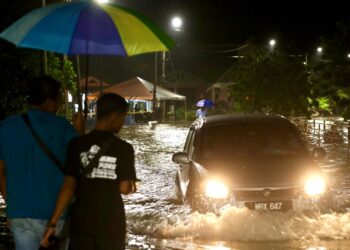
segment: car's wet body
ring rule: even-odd
[[[316,210],[330,207],[330,201],[322,174],[313,156],[322,155],[324,151],[316,148],[311,155],[298,129],[287,119],[280,116],[262,115],[253,114],[251,115],[219,115],[198,119],[191,125],[185,144],[183,152],[174,154],[173,159],[179,166],[176,177],[177,193],[179,198],[190,203],[193,208],[202,211],[218,210],[226,206],[246,207],[257,210],[274,210],[278,211],[295,210]]]

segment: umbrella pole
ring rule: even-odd
[[[42,51],[42,72],[45,76],[47,73],[47,51],[43,50],[45,51]],[[44,7],[46,6],[46,1],[44,0],[41,1],[41,6]]]
[[[87,99],[88,91],[88,83],[89,67],[89,55],[87,55],[86,60],[85,81],[85,91],[84,108],[84,114],[85,120],[87,119],[88,111],[88,103]]]
[[[78,112],[81,113],[82,113],[82,103],[80,84],[81,75],[80,70],[80,60],[79,55],[76,55],[77,71],[77,94],[76,94],[78,105]]]

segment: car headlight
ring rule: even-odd
[[[205,193],[207,197],[221,199],[227,198],[229,191],[225,184],[217,180],[209,180],[206,184],[205,189]]]
[[[318,175],[314,175],[316,176],[312,176],[306,179],[306,181],[304,185],[304,190],[306,194],[312,196],[319,195],[324,193],[326,189],[326,185],[325,181],[323,177]]]

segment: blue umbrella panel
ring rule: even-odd
[[[196,105],[197,107],[201,107],[210,108],[214,106],[214,102],[209,99],[203,99],[199,101],[198,101]]]

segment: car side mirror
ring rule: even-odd
[[[326,152],[324,148],[320,147],[317,147],[313,149],[313,156],[314,158],[319,160],[324,158],[326,156]]]
[[[188,155],[188,153],[186,152],[178,152],[174,154],[173,153],[172,160],[172,161],[180,164],[189,164],[190,162]]]

